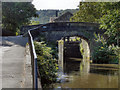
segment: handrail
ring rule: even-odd
[[[38,26],[37,28],[29,29],[28,32],[28,39],[30,48],[31,58],[32,71],[33,79],[33,90],[38,90],[38,69],[37,66],[38,68],[37,63],[37,56],[35,50],[34,42],[33,41],[33,37],[31,33],[32,30],[35,30],[39,28]]]

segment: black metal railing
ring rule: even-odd
[[[30,47],[30,54],[31,54],[32,77],[33,76],[33,82],[32,83],[33,83],[33,90],[38,90],[38,87],[40,87],[41,88],[41,85],[39,85],[40,83],[38,84],[38,75],[40,75],[38,74],[38,66],[37,66],[37,55],[35,51],[34,41],[33,40],[35,37],[36,36],[35,34],[38,34],[38,33],[34,33],[34,32],[37,32],[37,30],[39,27],[28,30],[28,43],[29,43],[29,47]],[[33,32],[33,31],[35,31]]]

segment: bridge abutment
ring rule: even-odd
[[[62,71],[64,70],[64,40],[59,40],[58,43],[58,53],[59,51],[58,56],[58,63]]]
[[[81,44],[82,47],[80,48],[83,48],[83,60],[87,60],[86,61],[90,60],[90,48],[88,42],[83,39],[81,40],[82,42],[81,41],[82,46]]]

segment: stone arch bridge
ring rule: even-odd
[[[55,23],[50,23],[39,25],[27,26],[23,26],[21,29],[22,34],[24,31],[24,33],[28,31],[26,30],[32,29],[30,28],[35,28],[37,29],[33,30],[32,32],[33,36],[38,37],[36,36],[44,35],[44,37],[45,37],[47,41],[53,41],[57,42],[56,41],[61,39],[61,38],[73,36],[78,36],[83,39],[83,48],[85,48],[85,51],[83,51],[87,54],[86,55],[85,57],[89,59],[91,58],[92,59],[91,57],[93,52],[94,52],[94,47],[98,46],[97,45],[94,40],[95,39],[94,34],[94,33],[99,34],[97,33],[102,34],[104,33],[104,30],[100,30],[99,28],[99,24],[95,23],[79,22],[53,22]],[[61,60],[62,58],[63,60],[63,54],[60,53],[59,55]],[[87,43],[84,42],[86,41]],[[65,46],[60,46],[63,47]],[[64,50],[59,50],[62,51]],[[37,28],[36,27],[39,27]]]

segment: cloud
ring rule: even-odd
[[[76,9],[79,4],[80,0],[33,0],[33,2],[32,2],[35,6],[35,7],[37,10],[42,9]]]

